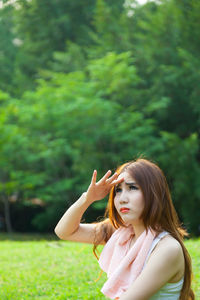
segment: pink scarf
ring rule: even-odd
[[[125,292],[138,276],[141,272],[143,268],[146,258],[152,244],[155,234],[152,230],[145,231],[139,236],[134,245],[130,248],[131,239],[134,235],[133,226],[126,227],[128,228],[122,227],[115,231],[105,246],[100,256],[99,260],[99,264],[102,270],[107,273],[108,279],[101,290],[103,294],[112,299],[115,299],[119,297]]]

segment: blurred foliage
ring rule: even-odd
[[[5,204],[0,206],[3,215],[12,201],[11,212],[12,224],[15,230],[15,212],[21,210],[21,219],[30,209],[35,210],[36,202],[42,205],[41,210],[32,215],[22,226],[21,230],[35,229],[41,231],[52,230],[65,209],[76,200],[88,186],[93,169],[97,169],[99,178],[108,169],[114,170],[119,164],[142,155],[157,162],[165,172],[172,191],[173,199],[181,220],[192,234],[199,234],[200,204],[200,168],[199,164],[200,90],[200,54],[199,22],[200,6],[197,1],[182,1],[164,0],[159,3],[149,2],[142,6],[133,1],[106,1],[102,0],[82,2],[51,1],[47,3],[36,0],[29,1],[19,0],[13,6],[7,5],[0,9],[0,31],[2,39],[0,46],[0,176],[0,188],[1,202]],[[87,221],[94,221],[97,216],[102,214],[106,204],[105,200],[99,205],[95,204],[89,208],[85,216]]]

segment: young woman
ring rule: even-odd
[[[88,190],[68,209],[56,226],[55,231],[60,239],[94,244],[94,252],[98,244],[105,244],[99,259],[100,268],[107,273],[108,279],[101,290],[109,299],[132,300],[191,300],[195,299],[191,286],[191,263],[189,255],[183,243],[183,239],[186,234],[185,230],[181,227],[173,205],[165,176],[157,165],[145,159],[140,159],[126,163],[118,168],[113,176],[109,170],[97,183],[97,170],[94,171]],[[110,192],[107,210],[108,218],[98,224],[81,224],[81,218],[86,209],[95,201],[99,201],[105,197]]]

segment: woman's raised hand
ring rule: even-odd
[[[92,176],[91,182],[89,186],[87,191],[86,196],[89,201],[95,201],[103,199],[110,191],[113,186],[120,183],[125,179],[123,178],[118,179],[118,175],[119,174],[115,173],[110,177],[111,173],[113,173],[109,170],[98,182],[96,182],[97,176],[97,172],[95,169]]]

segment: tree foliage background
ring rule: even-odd
[[[0,212],[2,229],[24,231],[51,231],[67,207],[75,201],[88,186],[93,169],[97,169],[100,177],[108,169],[114,170],[120,163],[142,156],[157,162],[166,174],[172,193],[174,203],[180,218],[191,234],[198,235],[200,231],[200,158],[199,147],[200,129],[200,2],[196,0],[163,0],[140,5],[135,1],[109,0],[83,1],[50,0],[46,1],[32,0],[19,0],[14,2],[5,1],[0,10],[0,197]],[[86,221],[94,221],[98,215],[102,215],[106,204],[105,200],[90,207],[85,216]]]

